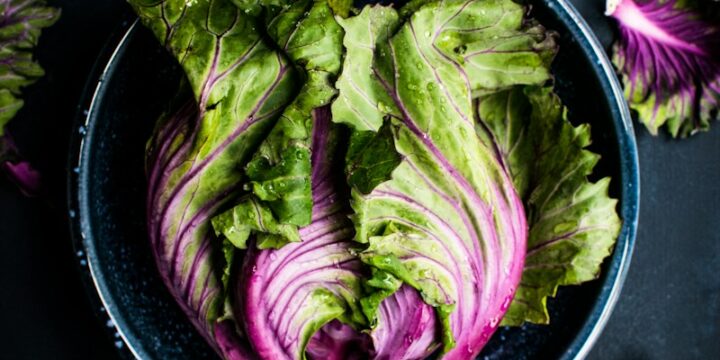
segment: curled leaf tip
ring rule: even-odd
[[[42,186],[41,187],[40,173],[34,169],[30,163],[22,159],[15,143],[10,135],[6,133],[0,137],[0,172],[4,172],[7,178],[17,186],[23,195],[30,197],[35,197],[40,194]]]
[[[22,193],[26,196],[31,197],[35,197],[39,195],[41,190],[41,180],[40,173],[33,168],[30,163],[26,161],[22,161],[15,163],[7,161],[2,164],[2,168],[10,180],[14,182]]]

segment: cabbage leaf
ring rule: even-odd
[[[370,339],[367,334],[359,332],[348,325],[336,320],[335,320],[322,327],[311,339],[306,351],[306,355],[309,359],[316,360],[364,360],[369,358],[369,349],[371,348]]]
[[[23,1],[19,0],[1,0],[0,5],[0,76],[0,128],[0,136],[4,136],[4,127],[15,115],[23,105],[23,101],[19,97],[22,88],[33,83],[44,75],[44,71],[33,58],[32,51],[37,44],[42,30],[54,24],[60,16],[60,10],[46,6],[46,2],[42,0]]]
[[[185,71],[194,101],[181,106],[179,111],[168,116],[160,123],[149,145],[148,160],[148,230],[154,256],[163,280],[188,317],[213,347],[227,358],[249,357],[249,349],[238,340],[232,319],[225,311],[226,294],[223,289],[220,276],[215,272],[214,253],[216,248],[210,226],[210,219],[241,191],[240,185],[244,174],[243,167],[296,92],[295,85],[297,74],[281,53],[273,49],[255,30],[256,20],[248,17],[228,1],[130,0],[131,4],[142,21],[177,60]]]
[[[6,126],[22,107],[24,103],[20,97],[22,88],[32,84],[44,75],[44,71],[34,59],[32,52],[38,42],[42,30],[54,24],[60,16],[60,10],[46,6],[46,2],[42,0],[23,1],[19,0],[1,0],[0,5],[0,169],[14,182],[25,195],[30,196],[38,195],[40,188],[40,175],[27,161],[23,160],[14,141],[6,131]]]
[[[311,158],[315,153],[311,145],[312,131],[314,124],[313,110],[330,103],[336,92],[332,82],[340,69],[342,55],[342,30],[336,22],[326,0],[301,0],[293,3],[267,21],[267,32],[275,44],[290,60],[303,76],[303,85],[298,95],[283,112],[275,126],[254,155],[246,169],[248,187],[254,195],[237,206],[237,213],[254,213],[252,217],[241,216],[233,219],[231,227],[217,224],[216,228],[225,228],[227,237],[239,248],[244,248],[251,233],[258,236],[257,246],[261,248],[277,248],[289,242],[300,241],[296,227],[308,225],[311,221],[313,204],[311,188],[312,171]],[[223,221],[223,217],[215,221]]]
[[[387,6],[367,6],[356,16],[345,18],[348,2],[263,0],[130,0],[138,15],[185,69],[191,102],[183,94],[160,121],[148,146],[148,228],[153,251],[162,278],[188,317],[220,355],[229,359],[256,358],[425,358],[438,353],[449,359],[476,356],[502,320],[505,325],[548,321],[544,302],[561,286],[594,279],[619,230],[614,201],[607,196],[609,178],[591,184],[587,179],[599,157],[584,149],[589,143],[589,128],[571,126],[557,97],[544,85],[550,78],[549,65],[556,50],[553,34],[524,16],[527,9],[509,0],[415,1],[399,12]]]
[[[310,339],[326,324],[336,319],[357,329],[364,327],[366,321],[360,309],[358,300],[362,291],[363,265],[355,254],[357,244],[351,241],[353,229],[347,216],[350,210],[346,202],[341,199],[342,191],[332,173],[337,164],[334,157],[337,138],[331,122],[329,108],[315,109],[312,148],[317,156],[313,156],[313,218],[311,223],[299,230],[300,242],[290,243],[278,249],[259,249],[251,243],[245,255],[241,273],[233,289],[236,293],[235,310],[244,321],[247,334],[257,355],[266,359],[302,359]],[[245,208],[236,207],[219,217],[242,218],[245,214],[236,214]]]
[[[441,344],[439,340],[438,332],[440,328],[437,317],[433,308],[424,302],[418,291],[407,285],[403,285],[380,303],[377,313],[376,325],[370,333],[373,346],[373,359],[426,359],[440,348]]]
[[[498,325],[514,294],[522,270],[526,237],[525,215],[512,183],[494,154],[475,134],[472,97],[518,84],[540,84],[549,79],[548,65],[555,43],[540,26],[523,22],[525,9],[510,1],[470,1],[432,2],[422,6],[403,25],[398,25],[398,16],[393,9],[379,6],[365,8],[360,15],[340,21],[347,34],[345,41],[348,56],[337,85],[340,94],[333,106],[333,121],[348,124],[357,132],[374,131],[377,138],[389,133],[392,137],[379,143],[393,143],[397,153],[364,158],[351,150],[349,157],[362,160],[350,164],[350,176],[360,169],[378,170],[376,164],[391,163],[399,157],[399,165],[393,169],[384,169],[373,176],[350,177],[357,240],[368,245],[360,255],[363,262],[380,271],[376,275],[387,274],[419,290],[424,301],[436,308],[439,317],[443,350],[448,358],[465,357],[478,353]],[[371,313],[376,301],[365,301],[366,312]],[[358,135],[364,142],[373,135]],[[384,171],[390,178],[380,183]],[[370,186],[362,179],[372,179]]]
[[[303,359],[310,340],[328,323],[336,319],[356,330],[363,327],[366,321],[357,303],[362,292],[361,275],[364,268],[352,249],[357,245],[351,241],[353,229],[347,217],[349,208],[332,170],[336,166],[337,132],[330,120],[329,104],[336,93],[331,81],[340,69],[342,54],[342,31],[326,1],[301,0],[284,7],[273,14],[271,9],[265,7],[267,33],[277,47],[283,51],[301,75],[303,85],[295,99],[286,107],[275,126],[260,146],[246,169],[252,194],[246,196],[234,207],[213,219],[213,225],[218,235],[229,240],[238,248],[247,249],[240,274],[228,290],[236,293],[234,308],[238,318],[242,318],[254,351],[262,359]],[[307,352],[318,353],[318,348],[313,346]],[[344,339],[338,346],[345,346],[350,339]],[[332,332],[326,329],[321,334]]]
[[[620,220],[615,209],[617,201],[608,197],[609,176],[592,183],[587,178],[592,172],[600,157],[585,148],[591,143],[589,125],[572,126],[559,99],[549,87],[518,87],[481,97],[478,102],[479,119],[477,132],[486,143],[495,147],[498,157],[503,163],[525,205],[529,227],[528,246],[522,278],[514,299],[502,322],[503,325],[521,325],[525,322],[547,324],[550,320],[546,307],[546,297],[555,295],[560,285],[575,285],[598,278],[602,262],[610,253],[620,231]]]
[[[640,120],[652,134],[657,134],[659,128],[665,125],[673,137],[684,137],[709,129],[710,121],[718,119],[720,107],[720,12],[720,5],[711,1],[664,0],[638,1],[634,0],[608,1],[608,14],[617,20],[620,30],[620,36],[614,47],[613,61],[621,72],[627,100],[631,108],[637,111]]]

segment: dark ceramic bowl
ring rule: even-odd
[[[99,295],[97,307],[116,337],[115,345],[126,355],[144,359],[210,359],[213,353],[185,318],[159,278],[150,250],[145,227],[145,185],[143,165],[146,142],[159,115],[175,92],[176,84],[182,73],[149,32],[136,24],[128,23],[125,34],[114,49],[103,58],[104,69],[92,83],[78,124],[70,166],[69,208],[78,260],[88,275],[86,280],[93,293]],[[624,224],[613,253],[606,261],[600,279],[579,286],[562,288],[555,299],[548,300],[552,323],[547,326],[526,325],[520,328],[499,329],[480,356],[485,359],[557,359],[584,358],[602,330],[616,301],[626,275],[633,247],[638,211],[638,170],[635,141],[630,117],[614,72],[603,50],[587,25],[566,0],[543,0],[536,4],[534,13],[545,25],[561,33],[561,49],[554,66],[557,91],[569,108],[571,121],[592,123],[594,150],[603,156],[595,175],[613,177],[612,195],[620,199],[619,208]]]

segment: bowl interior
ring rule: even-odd
[[[213,353],[185,318],[158,276],[147,238],[145,222],[145,184],[144,165],[145,143],[150,136],[155,122],[175,93],[182,74],[172,58],[160,47],[150,32],[138,25],[132,25],[116,50],[99,82],[77,140],[80,153],[71,176],[71,214],[79,211],[78,222],[74,225],[78,249],[86,254],[93,282],[112,321],[134,355],[144,359],[195,359],[212,357]],[[588,55],[587,44],[577,41],[581,34],[567,23],[572,20],[559,8],[538,4],[532,12],[543,24],[559,32],[561,50],[554,64],[556,89],[570,110],[570,119],[576,123],[591,123],[593,133],[593,151],[603,154],[595,176],[613,176],[612,195],[621,199],[622,214],[626,217],[633,214],[636,198],[630,200],[620,185],[637,181],[623,166],[621,142],[617,136],[625,131],[616,102],[609,96],[607,80],[597,65],[601,61]],[[520,328],[501,328],[482,352],[481,358],[491,359],[556,358],[573,356],[596,325],[599,314],[608,304],[609,287],[616,287],[621,274],[608,270],[627,260],[617,248],[612,259],[607,260],[600,279],[579,286],[561,288],[556,298],[548,300],[552,323],[547,326],[526,325]],[[621,238],[618,246],[626,250],[632,241],[631,237]]]

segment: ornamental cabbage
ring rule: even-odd
[[[444,1],[421,6],[403,25],[394,9],[381,7],[367,8],[359,16],[341,21],[347,35],[345,43],[348,53],[342,76],[338,81],[339,97],[333,106],[333,121],[348,124],[358,132],[369,131],[392,142],[399,158],[390,151],[389,156],[369,149],[376,156],[356,156],[355,151],[364,152],[368,147],[350,145],[349,157],[361,160],[349,164],[357,241],[368,245],[359,257],[376,271],[375,276],[396,278],[418,290],[426,303],[436,308],[440,324],[444,358],[466,358],[478,354],[500,322],[511,301],[519,283],[524,261],[527,226],[522,203],[509,177],[492,151],[475,133],[472,98],[477,95],[513,85],[542,83],[549,78],[547,62],[553,47],[542,28],[523,23],[525,9],[508,1]],[[376,176],[352,178],[358,171],[373,172],[372,168],[388,162],[397,164],[381,183]],[[366,142],[367,136],[360,135],[359,141]]]
[[[608,197],[610,178],[605,177],[592,184],[587,178],[601,157],[585,149],[590,145],[590,127],[586,124],[575,127],[567,120],[567,111],[550,87],[516,86],[509,89],[478,98],[476,131],[484,142],[495,148],[496,155],[510,175],[519,195],[523,200],[529,228],[526,258],[521,281],[509,310],[502,321],[503,325],[521,325],[525,322],[547,324],[550,320],[546,306],[547,297],[555,296],[558,286],[579,284],[598,278],[602,261],[609,255],[620,230],[620,220],[615,210],[617,201]]]
[[[554,34],[526,16],[528,10],[510,0],[415,1],[399,10],[389,6],[366,6],[361,12],[349,11],[347,1],[291,0],[130,0],[141,19],[184,68],[186,77],[175,102],[160,120],[148,145],[147,166],[148,184],[147,205],[149,238],[161,277],[189,319],[220,356],[229,359],[423,359],[431,357],[466,360],[477,355],[500,324],[547,323],[546,299],[561,285],[578,284],[596,277],[619,229],[614,200],[607,196],[609,178],[591,184],[587,179],[599,157],[585,150],[590,140],[587,126],[572,127],[558,97],[552,94],[550,64],[557,50]]]
[[[176,113],[159,122],[156,132],[149,145],[147,210],[149,237],[160,274],[168,288],[190,320],[213,347],[227,358],[246,358],[248,351],[239,339],[232,314],[225,311],[226,293],[215,271],[215,253],[210,222],[212,217],[242,191],[241,181],[244,175],[240,165],[248,161],[256,148],[267,134],[284,108],[292,99],[297,75],[283,55],[266,44],[259,33],[253,30],[256,22],[227,1],[208,1],[187,2],[183,0],[150,1],[139,0],[130,2],[143,21],[183,67],[194,101],[184,103]]]
[[[652,134],[657,134],[659,128],[665,125],[673,137],[684,137],[708,129],[711,120],[717,119],[720,106],[720,7],[711,1],[673,0],[609,0],[607,14],[616,19],[620,29],[620,36],[614,48],[614,61],[622,74],[622,81],[625,87],[625,94],[631,108],[637,111],[640,120]]]
[[[24,1],[18,0],[1,0],[0,6],[0,171],[4,172],[18,187],[22,193],[28,196],[37,195],[40,191],[40,175],[28,162],[23,160],[12,138],[5,127],[25,103],[20,98],[22,88],[32,84],[44,75],[44,71],[37,62],[33,59],[32,50],[37,45],[42,29],[51,26],[59,17],[61,11],[46,6],[45,1],[39,0]]]

